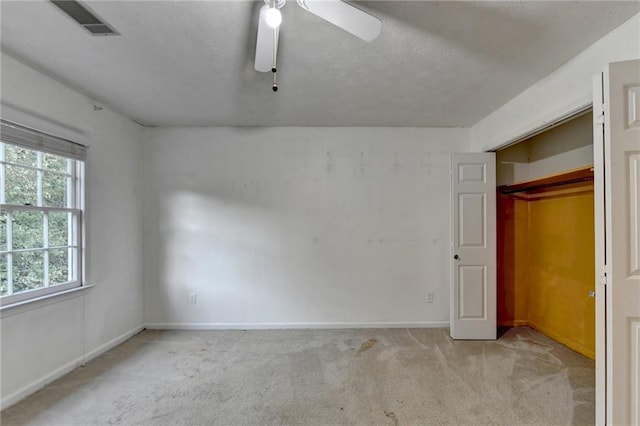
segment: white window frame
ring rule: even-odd
[[[86,147],[79,144],[12,123],[1,119],[0,148],[0,208],[7,216],[6,236],[7,248],[0,253],[7,256],[7,264],[8,294],[0,297],[0,309],[2,309],[70,291],[84,287],[84,228],[83,221],[85,205],[84,180],[84,164],[86,156]],[[42,158],[44,153],[54,154],[68,159],[67,173],[57,172],[71,178],[67,180],[67,205],[63,207],[51,207],[43,206],[42,191],[42,180],[44,169],[42,165]],[[36,170],[38,192],[36,205],[27,205],[7,204],[5,197],[5,172],[7,166],[29,168]],[[39,251],[43,253],[43,287],[35,289],[13,293],[12,278],[12,257],[15,253]],[[43,213],[43,248],[14,250],[12,246],[12,217],[14,212],[34,211]],[[48,263],[48,252],[57,248],[67,248],[69,255],[69,281],[53,285],[49,284]],[[48,217],[51,212],[70,213],[67,246],[50,247],[48,240]],[[38,159],[36,167],[7,162],[5,156],[5,143],[37,151]],[[46,173],[57,173],[47,170]]]

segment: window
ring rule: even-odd
[[[0,138],[0,306],[5,306],[82,286],[82,254],[83,176],[86,148],[81,145],[45,134],[2,120]]]

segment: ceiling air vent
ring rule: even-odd
[[[100,36],[106,36],[121,35],[113,29],[108,24],[104,22],[79,2],[72,0],[51,0],[52,3],[64,12],[93,35]]]

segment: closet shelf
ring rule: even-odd
[[[521,192],[539,190],[565,185],[591,181],[595,180],[594,179],[593,165],[588,167],[582,168],[559,174],[542,178],[511,185],[503,185],[497,188],[501,194],[507,195]]]

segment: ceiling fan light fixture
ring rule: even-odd
[[[275,29],[279,27],[282,21],[282,16],[280,11],[275,7],[269,7],[266,11],[264,17],[266,22],[268,26]]]

